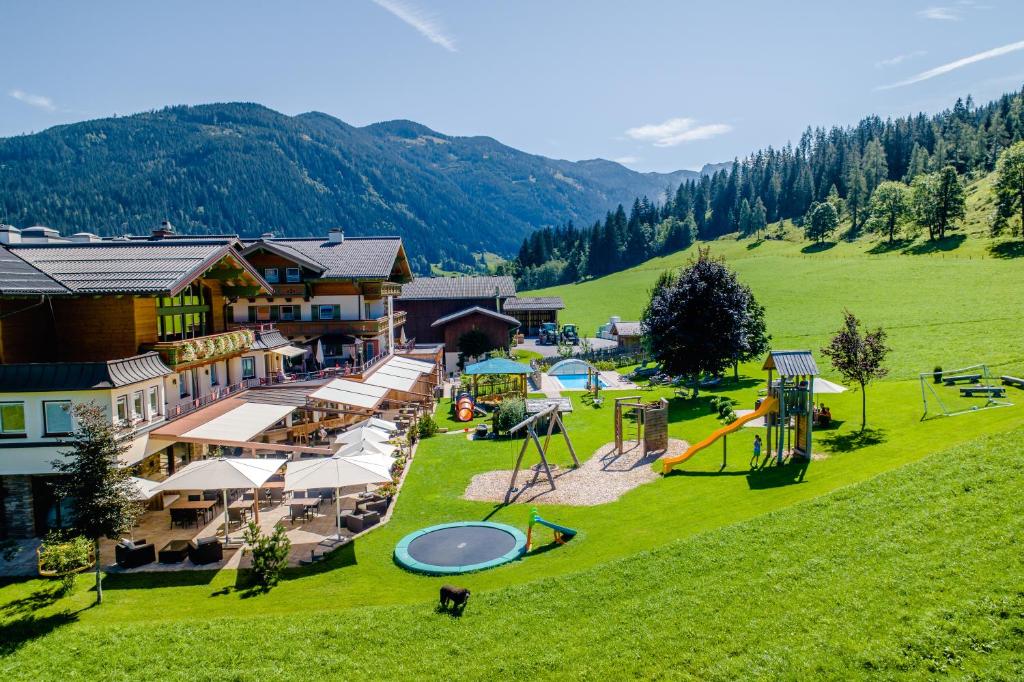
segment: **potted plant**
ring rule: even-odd
[[[96,560],[92,544],[89,539],[82,536],[67,538],[56,532],[52,532],[47,535],[42,544],[37,550],[39,576],[60,579],[62,584],[62,592],[68,592],[73,586],[76,575],[93,567]]]

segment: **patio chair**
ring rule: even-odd
[[[204,491],[201,498],[205,501],[212,501],[216,502],[220,500],[220,495],[215,491]]]
[[[196,494],[191,494],[187,495],[187,501],[193,502],[197,502],[202,500],[202,495]]]
[[[122,568],[134,568],[152,563],[156,561],[156,555],[155,546],[144,539],[134,540],[122,539],[115,547],[115,560],[117,565]]]
[[[268,489],[270,500],[272,504],[279,504],[283,501],[283,497],[284,491],[280,488],[272,488]]]
[[[172,508],[169,510],[170,516],[171,528],[178,526],[182,528],[189,527],[196,523],[196,515],[193,510],[185,509],[178,509]]]
[[[189,544],[188,554],[190,561],[195,564],[199,565],[217,562],[223,560],[223,547],[219,540],[214,536],[201,538],[193,541]]]
[[[229,526],[234,525],[240,526],[244,525],[246,518],[245,509],[229,508],[228,511],[228,518]]]
[[[289,504],[290,520],[293,524],[299,518],[306,520],[308,516],[307,508],[305,504]]]
[[[254,501],[255,497],[253,491],[248,491],[250,492],[244,492],[242,495],[242,499],[246,501]]]

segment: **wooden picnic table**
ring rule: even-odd
[[[208,522],[211,511],[216,504],[216,500],[197,500],[193,501],[180,498],[169,506],[173,509],[191,510],[197,513],[201,513],[203,517],[204,521]]]
[[[1018,377],[1007,375],[1003,375],[1001,378],[1003,384],[1009,385],[1013,385],[1024,389],[1024,379]]]
[[[953,385],[959,382],[970,382],[972,383],[980,381],[982,374],[970,374],[968,375],[960,375],[945,377],[943,380],[946,385]]]

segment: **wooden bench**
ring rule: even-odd
[[[1024,388],[1024,379],[1012,376],[1006,375],[1001,376],[1002,384],[1015,386],[1019,388]]]
[[[951,386],[961,382],[973,383],[977,382],[982,378],[982,374],[971,374],[967,375],[960,375],[945,377],[942,382],[947,386]]]
[[[999,386],[972,386],[970,387],[962,387],[959,389],[962,397],[973,397],[977,394],[986,395],[990,397],[998,397],[1000,398],[1005,397],[1006,388]]]

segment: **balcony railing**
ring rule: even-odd
[[[172,420],[190,414],[202,408],[243,391],[261,384],[261,380],[257,378],[249,378],[237,383],[218,388],[205,395],[180,403],[176,406],[167,408],[166,420]]]
[[[200,362],[215,360],[249,350],[255,341],[255,335],[251,330],[239,329],[237,330],[180,340],[159,342],[147,345],[146,349],[158,352],[165,364],[174,369],[180,366]]]
[[[388,331],[388,316],[383,316],[374,319],[364,320],[313,320],[309,321],[287,320],[279,320],[274,323],[283,334],[290,337],[299,336],[314,336],[330,334],[343,334],[353,336],[376,336]],[[394,324],[396,329],[406,321],[406,311],[394,311]]]

